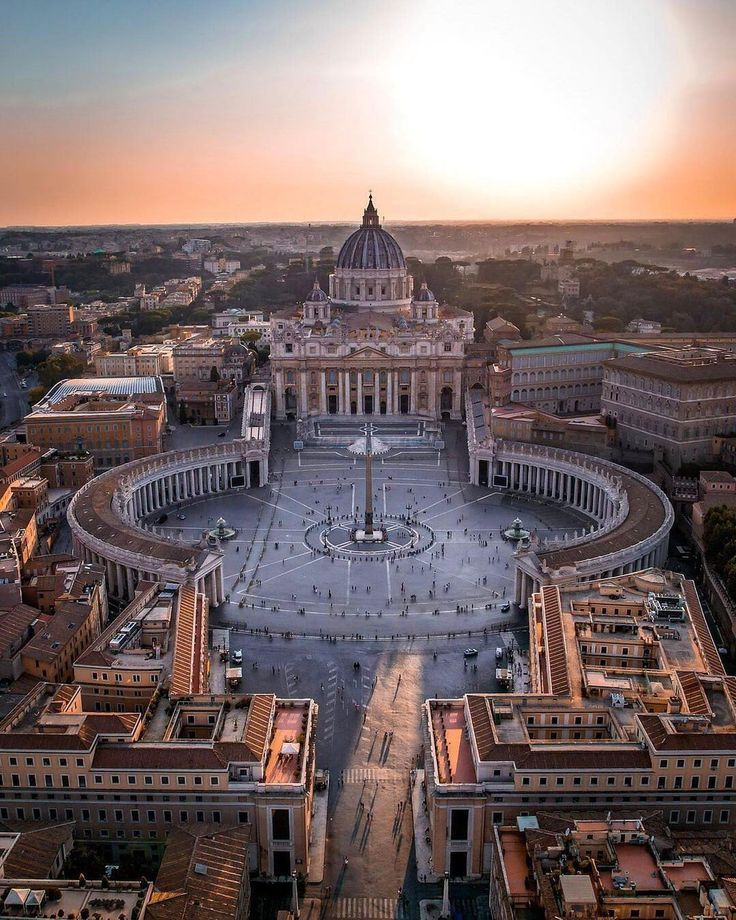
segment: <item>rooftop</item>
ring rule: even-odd
[[[427,700],[437,782],[441,784],[513,783],[513,771],[544,771],[569,768],[573,764],[581,770],[650,769],[653,754],[661,750],[736,750],[736,678],[726,676],[693,585],[679,574],[653,570],[577,586],[561,592],[557,586],[546,586],[533,595],[529,616],[531,641],[529,665],[532,685],[528,693],[467,694],[462,700]]]

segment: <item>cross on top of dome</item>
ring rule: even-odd
[[[368,203],[364,211],[362,227],[380,227],[380,222],[378,212],[373,204],[372,197],[372,192],[369,192],[369,198]]]

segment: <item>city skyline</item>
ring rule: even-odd
[[[285,221],[354,221],[367,187],[373,188],[387,220],[731,220],[736,212],[736,120],[732,117],[736,69],[727,41],[736,23],[736,9],[719,0],[696,4],[677,0],[631,4],[469,3],[451,13],[441,2],[370,3],[346,10],[329,1],[292,8],[284,3],[222,2],[205,12],[193,4],[94,4],[81,0],[60,7],[40,0],[2,7],[7,43],[0,64],[4,88],[0,103],[6,138],[0,157],[2,225],[68,225]]]

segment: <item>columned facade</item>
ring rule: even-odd
[[[271,366],[276,418],[304,418],[322,415],[416,415],[431,419],[463,417],[463,373],[466,349],[473,341],[473,313],[438,303],[425,283],[413,297],[414,286],[399,245],[382,226],[370,200],[360,229],[350,236],[340,251],[330,283],[330,297],[316,283],[299,311],[289,310],[271,315]]]
[[[517,602],[525,605],[531,594],[546,584],[569,585],[664,566],[668,552],[669,534],[674,522],[674,512],[665,494],[646,477],[613,463],[574,452],[523,443],[493,439],[475,423],[473,411],[467,413],[471,483],[498,490],[531,495],[576,509],[590,518],[589,523],[559,538],[537,541],[515,553],[515,591]]]
[[[108,593],[122,600],[131,600],[139,580],[168,581],[178,584],[193,584],[216,607],[225,599],[221,552],[217,545],[195,548],[153,532],[143,521],[152,514],[195,499],[239,489],[261,487],[268,481],[270,395],[266,390],[246,390],[242,438],[233,442],[171,452],[131,463],[102,474],[81,488],[74,496],[67,512],[76,552],[87,561],[100,563],[106,569]]]

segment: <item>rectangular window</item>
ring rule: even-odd
[[[451,816],[450,839],[456,841],[465,841],[468,839],[469,821],[469,809],[452,809]]]
[[[272,840],[290,840],[289,810],[277,808],[272,810],[271,816],[272,836]]]

